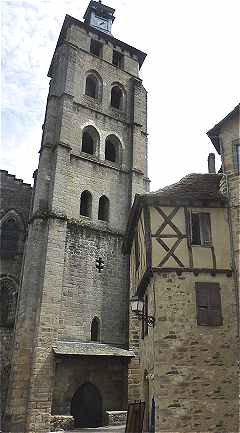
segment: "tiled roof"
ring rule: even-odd
[[[179,202],[181,199],[186,200],[215,201],[225,201],[224,197],[221,193],[219,189],[220,187],[221,175],[217,174],[193,174],[195,173],[187,175],[178,182],[160,189],[154,192],[151,192],[147,194],[141,195],[141,198],[146,199],[149,197],[153,198],[157,197],[161,200],[166,198],[171,199],[177,199]]]

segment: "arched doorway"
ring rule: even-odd
[[[72,399],[71,406],[71,414],[74,418],[75,422],[75,427],[98,427],[102,425],[102,401],[101,396],[97,388],[93,384],[89,383],[85,383],[77,390]]]

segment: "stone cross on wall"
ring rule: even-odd
[[[96,268],[97,268],[99,273],[101,273],[101,270],[102,272],[104,266],[104,262],[100,256],[97,260],[96,258]]]

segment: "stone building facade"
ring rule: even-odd
[[[227,196],[223,192],[223,174],[186,175],[180,182],[153,193],[137,195],[130,214],[124,245],[124,254],[130,254],[131,264],[130,271],[132,315],[135,319],[135,326],[130,329],[130,341],[140,335],[138,352],[139,356],[139,365],[136,376],[136,388],[139,395],[146,403],[144,431],[171,432],[238,432],[239,423],[238,414],[238,362],[239,358],[238,291],[233,251],[232,233],[229,222],[229,204]],[[136,323],[137,319],[141,319],[137,330]]]
[[[211,140],[216,150],[221,157],[223,177],[222,187],[228,198],[230,227],[234,244],[233,249],[235,260],[235,265],[237,272],[237,282],[239,279],[239,257],[240,241],[239,234],[240,236],[239,223],[239,185],[240,163],[240,104],[238,104],[228,115],[211,129],[207,134]]]
[[[23,260],[24,247],[31,204],[32,194],[32,190],[31,185],[27,184],[11,175],[6,171],[0,169],[0,195],[1,199],[0,212],[0,234],[1,232],[0,253],[1,266],[0,273],[0,331],[1,353],[1,363],[0,367],[1,373],[0,387],[1,401],[0,403],[1,413],[5,411],[6,399],[10,369],[15,316],[18,296],[21,279],[21,272]]]
[[[111,31],[115,10],[99,2],[91,1],[82,22],[67,15],[63,24],[48,74],[51,79],[44,123],[38,170],[35,176],[33,208],[29,223],[14,339],[11,374],[4,420],[6,430],[14,432],[47,432],[52,422],[63,427],[78,426],[96,426],[104,424],[107,415],[116,411],[125,411],[127,407],[128,362],[135,355],[129,350],[128,337],[128,298],[129,282],[128,261],[121,253],[128,215],[134,195],[148,190],[147,165],[147,96],[138,73],[146,54],[113,37]]]

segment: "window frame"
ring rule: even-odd
[[[113,49],[112,62],[112,63],[114,66],[119,68],[120,69],[124,69],[124,54],[117,50]],[[116,56],[117,61],[118,62],[114,63],[114,59]]]
[[[102,58],[103,47],[103,43],[93,38],[91,38],[90,45],[90,53],[95,56],[99,58]],[[99,55],[94,52],[93,53],[92,47],[95,43],[95,46],[98,46],[99,50]]]
[[[223,325],[222,304],[221,294],[220,292],[221,288],[219,283],[205,282],[195,282],[196,308],[196,320],[198,326],[206,326],[215,327]],[[215,302],[213,301],[215,297]]]
[[[207,247],[212,246],[212,239],[211,220],[211,216],[210,212],[198,212],[192,211],[190,215],[190,232],[191,244],[192,246],[196,246]],[[200,243],[196,243],[193,239],[194,238],[193,231],[193,216],[198,216],[199,232],[200,239]],[[209,235],[207,239],[207,237],[205,237],[206,231],[204,233],[204,218],[206,218],[206,216],[208,221],[207,224],[207,230]]]

